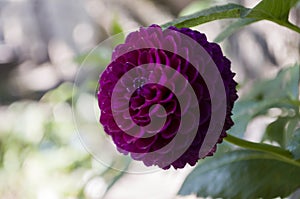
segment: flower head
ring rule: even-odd
[[[208,42],[204,34],[187,28],[179,29],[173,26],[163,31],[157,24],[128,34],[125,43],[118,46],[114,49],[111,62],[102,74],[99,81],[98,102],[101,112],[100,121],[106,133],[111,136],[118,150],[124,154],[130,153],[133,159],[143,161],[146,166],[155,165],[167,170],[171,165],[175,168],[183,168],[186,164],[195,165],[199,158],[212,155],[216,150],[216,144],[221,142],[226,135],[226,131],[232,126],[233,122],[230,117],[234,102],[237,98],[236,89],[236,83],[233,79],[234,75],[230,68],[230,61],[224,56],[218,44]],[[220,116],[217,122],[212,116],[218,115],[218,111]],[[208,142],[204,142],[207,137],[211,138]]]

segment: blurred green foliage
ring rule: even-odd
[[[92,103],[96,103],[95,91],[97,90],[99,74],[110,61],[112,50],[114,46],[123,41],[124,37],[121,27],[115,19],[112,28],[112,34],[120,33],[116,40],[110,41],[111,45],[98,47],[90,52],[76,57],[74,61],[80,65],[75,82],[64,82],[57,87],[45,93],[39,101],[20,100],[0,109],[0,115],[1,121],[0,132],[0,198],[61,198],[101,198],[125,172],[131,161],[127,158],[118,160],[112,158],[110,167],[115,164],[122,165],[124,171],[117,171],[100,163],[86,150],[78,132],[78,125],[85,124],[84,128],[104,136],[103,130],[98,123],[99,112],[87,112],[86,106],[92,99]],[[91,111],[95,111],[92,106]]]

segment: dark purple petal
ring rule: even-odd
[[[98,103],[101,110],[100,122],[104,127],[105,132],[110,135],[117,147],[118,151],[126,155],[130,153],[133,159],[143,161],[146,166],[157,165],[167,170],[171,165],[175,168],[183,168],[186,164],[195,165],[199,158],[199,151],[207,132],[211,118],[211,97],[218,97],[218,91],[213,89],[209,92],[207,85],[202,77],[189,61],[196,59],[199,65],[206,65],[206,61],[201,55],[191,51],[195,46],[200,44],[211,58],[217,67],[224,84],[227,102],[218,101],[217,107],[225,103],[227,110],[223,129],[217,141],[206,156],[212,156],[216,150],[217,143],[221,143],[227,131],[233,124],[231,117],[231,112],[235,101],[238,97],[236,93],[236,83],[233,79],[234,75],[230,68],[230,61],[223,54],[218,44],[208,42],[205,35],[197,31],[186,28],[169,27],[167,30],[183,34],[191,38],[193,42],[187,42],[177,35],[163,30],[155,24],[131,33],[127,37],[124,44],[119,45],[114,49],[111,62],[102,74],[99,81]],[[134,78],[129,75],[122,79],[121,84],[122,88],[114,89],[118,81],[132,69],[149,63],[168,66],[184,76],[188,83],[175,84],[179,75],[165,72],[161,66],[149,75],[149,71],[142,68],[136,71],[139,78]],[[199,122],[193,113],[187,109],[196,106],[191,101],[191,94],[186,92],[189,83],[192,87],[198,102],[200,113]],[[138,127],[148,126],[153,122],[150,116],[155,116],[156,120],[165,119],[165,123],[158,133],[151,134],[155,129],[142,130]],[[216,78],[208,67],[203,67],[201,73],[210,75],[209,81],[215,82]],[[186,132],[178,132],[182,115],[189,118],[190,123],[182,123]],[[188,140],[194,128],[198,129],[196,135],[189,145]],[[163,84],[145,83],[147,75],[154,80]],[[159,113],[159,106],[152,108],[156,104],[162,105],[166,113]],[[177,134],[180,138],[180,144],[171,141]],[[130,91],[136,89],[131,96],[123,92],[124,89]],[[160,149],[159,155],[146,154]],[[183,151],[179,157],[175,157],[176,151]],[[116,104],[111,102],[114,91]],[[171,84],[169,88],[162,86],[167,82]],[[190,59],[185,59],[177,54],[182,54]],[[176,97],[180,97],[184,101],[180,103]],[[121,118],[120,123],[116,123],[116,118]],[[136,48],[145,45],[149,48]],[[118,112],[113,114],[111,107]],[[163,47],[171,50],[172,52],[162,49]],[[133,134],[126,134],[129,129]],[[129,110],[129,115],[125,113]],[[167,144],[171,146],[166,148]]]

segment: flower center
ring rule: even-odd
[[[146,82],[147,79],[144,77],[138,77],[133,80],[133,85],[135,89],[141,88]]]

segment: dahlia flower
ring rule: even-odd
[[[114,49],[111,62],[102,73],[99,80],[98,103],[101,110],[100,122],[103,126],[105,132],[111,137],[119,152],[126,155],[130,154],[133,159],[141,161],[147,166],[156,165],[166,170],[172,166],[176,169],[183,168],[186,164],[195,165],[198,160],[212,155],[216,150],[217,143],[221,143],[227,131],[233,124],[231,117],[231,112],[235,101],[238,97],[236,93],[236,83],[233,78],[235,74],[230,70],[230,61],[223,54],[218,44],[208,42],[205,35],[197,31],[185,28],[170,27],[164,30],[159,25],[152,25],[131,33],[127,36],[124,44],[120,44]]]

